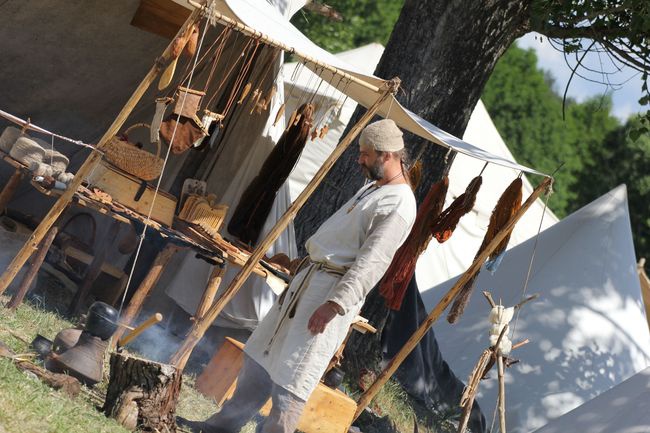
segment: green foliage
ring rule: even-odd
[[[579,177],[578,203],[587,203],[610,190],[619,184],[626,183],[628,192],[628,202],[637,257],[643,257],[650,258],[650,216],[648,212],[650,200],[650,144],[650,136],[646,133],[633,138],[631,131],[639,131],[642,125],[641,118],[632,118],[625,125],[609,133],[601,146],[592,149],[593,154],[584,171]]]
[[[589,203],[622,183],[627,184],[632,228],[638,257],[650,257],[650,218],[647,213],[650,195],[650,138],[644,117],[632,119],[624,126],[611,116],[611,101],[607,98],[594,98],[581,103],[570,100],[566,112],[566,120],[562,119],[562,99],[552,89],[552,84],[544,71],[537,69],[535,53],[513,46],[500,61],[485,89],[482,98],[497,128],[517,160],[548,173],[553,172],[560,164],[565,163],[556,174],[555,192],[550,203],[551,209],[562,217]]]
[[[556,174],[555,194],[551,197],[550,206],[560,217],[575,210],[577,198],[576,187],[578,177],[591,157],[591,148],[600,146],[605,136],[619,125],[617,120],[610,115],[611,101],[607,98],[589,100],[583,103],[568,101],[566,119],[562,119],[562,98],[554,92],[544,71],[536,69],[537,58],[532,50],[526,51],[514,45],[504,56],[497,65],[481,97],[497,128],[517,160],[546,173],[552,173],[562,166]]]
[[[304,11],[296,13],[291,22],[312,40],[322,47],[331,52],[338,52],[358,47],[369,43],[376,42],[385,45],[396,22],[403,4],[404,0],[358,0],[354,1],[336,0],[328,0],[323,3],[331,6],[343,16],[343,22],[336,22],[328,18]]]
[[[586,49],[582,39],[589,39],[589,51],[607,52],[607,58],[616,69],[624,66],[639,73],[641,80],[640,105],[650,107],[650,93],[648,89],[648,72],[650,72],[650,3],[646,0],[572,0],[568,1],[548,0],[533,0],[531,7],[530,29],[545,35],[550,38],[567,53],[575,53],[577,60]],[[594,79],[602,72],[602,81],[607,82],[605,77],[612,68],[606,65],[602,71],[589,71],[585,68],[577,68],[583,73],[595,72]],[[650,127],[650,108],[642,117],[642,125],[637,123],[637,128]],[[640,130],[634,135],[641,136],[644,131]]]

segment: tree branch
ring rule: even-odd
[[[624,28],[605,28],[597,26],[569,27],[549,26],[551,25],[543,24],[540,26],[532,26],[532,30],[551,38],[562,39],[579,39],[581,38],[594,39],[594,33],[601,37],[613,38],[626,37],[628,36],[628,30]]]
[[[316,1],[312,0],[308,0],[304,7],[309,11],[326,17],[334,21],[339,22],[343,21],[343,16],[337,11],[332,7],[326,4]]]

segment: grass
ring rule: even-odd
[[[0,357],[0,433],[84,433],[88,432],[107,433],[127,433],[128,431],[120,426],[113,420],[105,417],[99,409],[102,405],[107,383],[103,381],[93,389],[84,388],[82,393],[74,399],[43,384],[38,378],[27,375],[15,367],[11,360]],[[0,340],[17,353],[22,354],[30,352],[28,345],[38,333],[51,340],[62,329],[73,327],[75,324],[50,311],[45,311],[39,307],[24,303],[13,314],[0,305]],[[213,401],[204,397],[193,388],[194,377],[185,375],[183,381],[183,385],[176,414],[189,419],[203,419],[215,412],[216,407]],[[252,422],[243,429],[241,433],[253,433],[256,424]],[[10,298],[0,295],[0,303],[5,304]]]
[[[128,432],[111,419],[105,417],[100,410],[107,385],[106,381],[99,384],[92,390],[86,388],[77,398],[73,399],[44,385],[37,378],[29,376],[16,368],[11,360],[0,358],[0,433],[22,432],[27,433],[74,433],[91,432],[124,433]],[[414,419],[418,421],[419,433],[444,433],[455,431],[454,424],[441,415],[428,410],[412,400],[396,382],[390,380],[380,392],[371,405],[374,416],[365,415],[358,421],[363,433],[413,433]],[[0,305],[0,340],[17,353],[27,353],[29,343],[38,333],[52,340],[59,330],[76,325],[51,311],[47,311],[40,306],[25,302],[13,314]],[[214,403],[193,389],[194,377],[185,375],[176,414],[189,419],[205,419],[217,410]],[[255,422],[250,422],[241,433],[254,433]],[[353,398],[358,398],[359,390],[350,392]],[[8,302],[7,296],[0,296],[0,303]]]

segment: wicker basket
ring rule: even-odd
[[[155,179],[160,176],[163,167],[164,161],[160,156],[161,147],[160,143],[156,143],[157,147],[157,151],[155,155],[139,148],[134,144],[128,141],[128,134],[136,128],[143,127],[149,128],[149,125],[145,123],[138,123],[126,129],[123,135],[124,138],[117,136],[108,141],[104,148],[105,157],[107,161],[126,172],[143,180],[150,181]]]

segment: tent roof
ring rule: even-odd
[[[481,353],[488,345],[488,304],[480,293],[483,289],[491,291],[495,300],[502,300],[504,305],[514,305],[520,300],[531,256],[535,254],[526,293],[540,293],[540,299],[525,306],[517,321],[514,342],[527,338],[532,342],[512,353],[514,357],[522,361],[508,370],[506,388],[508,429],[512,432],[529,432],[614,386],[650,364],[650,338],[640,291],[628,212],[626,188],[623,184],[531,239],[509,250],[495,275],[483,270],[477,279],[471,300],[459,322],[450,326],[443,318],[437,322],[434,328],[443,355],[458,376],[467,377]],[[496,400],[496,381],[492,378],[482,382],[478,399],[486,414],[491,414]],[[421,293],[425,306],[430,310],[455,282],[455,278]]]
[[[311,41],[296,28],[269,2],[257,0],[219,0],[215,2],[217,12],[227,19],[234,20],[262,35],[275,45],[282,46],[305,60],[306,66],[318,73],[324,81],[329,82],[367,108],[375,103],[379,95],[380,89],[386,85],[387,81],[368,73],[361,72],[346,62],[318,46]],[[434,143],[450,148],[457,152],[496,164],[535,174],[544,174],[501,156],[492,154],[472,144],[466,142],[444,131],[402,106],[392,95],[383,104],[377,113],[383,117],[393,119],[400,127]],[[341,72],[355,78],[355,81],[343,80],[336,73]],[[173,0],[189,8],[192,8],[188,0]],[[328,65],[328,69],[323,69],[320,65]]]
[[[648,406],[650,399],[650,368],[647,368],[588,402],[549,423],[534,433],[542,433],[587,432],[592,433],[641,433],[650,432],[650,413]]]

